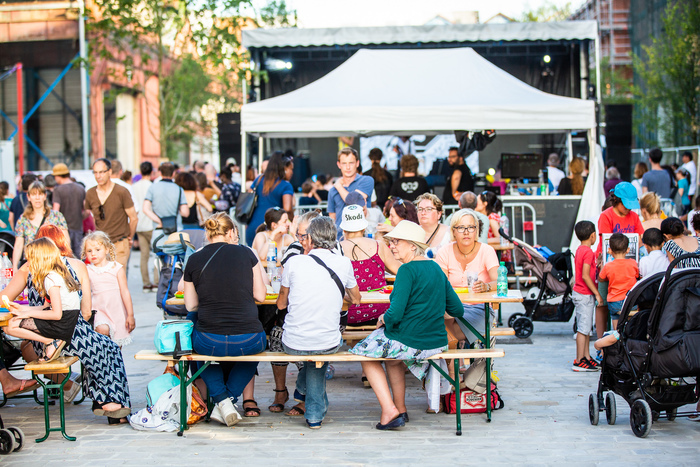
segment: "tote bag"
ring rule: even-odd
[[[238,221],[243,224],[248,224],[252,217],[257,204],[257,199],[258,197],[256,188],[260,178],[259,176],[252,185],[251,190],[240,194],[236,204],[236,211],[235,216]]]

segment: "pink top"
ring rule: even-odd
[[[379,245],[377,243],[377,250],[372,257],[364,260],[351,260],[353,266],[354,274],[361,292],[384,287],[386,283],[384,275],[385,265],[378,253],[379,249]],[[348,310],[348,324],[356,324],[373,320],[377,318],[388,310],[390,304],[361,304],[359,305],[349,305]]]
[[[453,287],[467,287],[467,271],[477,272],[481,281],[487,283],[492,281],[488,271],[493,268],[499,266],[498,258],[494,248],[487,244],[479,243],[480,247],[474,259],[467,265],[466,269],[462,269],[462,267],[455,255],[454,248],[455,242],[451,242],[440,249],[437,254],[435,260],[442,269],[446,269],[448,273],[448,279]]]
[[[111,339],[120,346],[128,345],[131,341],[131,337],[126,327],[126,312],[120,291],[117,274],[122,265],[115,262],[109,262],[105,267],[97,267],[91,264],[87,265],[91,285],[92,299],[92,307],[97,312],[95,316],[95,328],[101,325],[108,325]]]

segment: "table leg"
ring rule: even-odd
[[[461,412],[461,394],[459,366],[459,359],[454,359],[455,381],[455,393],[456,397],[455,401],[456,413],[456,424],[457,428],[456,435],[461,436],[462,435]]]
[[[499,303],[498,308],[498,319],[497,324],[499,327],[503,326],[502,317],[502,308],[501,310],[502,305],[503,304]]]
[[[486,406],[487,422],[491,422],[491,358],[486,358]],[[485,306],[485,347],[487,350],[491,348],[490,329],[490,307],[487,303]],[[499,306],[499,312],[500,310],[500,304]]]
[[[187,412],[186,408],[187,400],[186,393],[187,381],[186,368],[185,361],[179,359],[178,363],[178,367],[180,380],[180,429],[177,435],[181,437],[184,433],[187,428]]]
[[[64,386],[68,382],[71,375],[71,371],[70,368],[64,379],[61,383],[55,383],[47,384],[32,371],[32,376],[42,387],[44,391],[43,403],[44,407],[45,423],[46,434],[43,437],[35,440],[38,443],[45,441],[53,431],[60,431],[62,435],[66,440],[75,441],[76,437],[68,436],[65,430],[65,415],[63,398]],[[50,426],[49,399],[47,395],[49,389],[58,389],[59,391],[60,428],[51,428]]]

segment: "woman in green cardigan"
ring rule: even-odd
[[[425,232],[418,224],[404,220],[385,236],[394,257],[403,263],[397,273],[388,311],[378,318],[378,328],[350,351],[354,354],[377,358],[392,358],[396,361],[385,361],[386,375],[380,361],[363,362],[362,367],[379,401],[382,411],[381,418],[376,428],[382,430],[397,428],[405,425],[408,420],[405,403],[405,375],[403,362],[417,378],[423,380],[429,366],[426,358],[447,350],[448,343],[444,320],[445,311],[453,317],[462,316],[463,308],[459,298],[438,265],[423,255],[428,246],[425,242]]]

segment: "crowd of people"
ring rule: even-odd
[[[143,292],[152,292],[159,279],[152,276],[147,258],[155,241],[181,229],[202,229],[208,242],[187,259],[181,284],[189,320],[194,321],[193,349],[202,355],[227,356],[258,354],[267,348],[295,355],[335,354],[343,344],[342,331],[345,325],[377,326],[374,332],[351,349],[354,354],[391,359],[383,366],[377,361],[363,362],[361,382],[375,392],[381,409],[377,430],[395,429],[410,422],[405,403],[405,367],[421,380],[429,369],[425,358],[447,349],[449,331],[464,347],[476,343],[477,337],[459,318],[483,333],[489,304],[462,304],[453,289],[465,286],[477,293],[495,290],[499,260],[493,245],[498,243],[502,202],[493,190],[474,193],[474,179],[456,147],[449,150],[450,173],[442,197],[432,194],[424,178],[417,175],[417,159],[408,153],[400,159],[398,175],[381,166],[381,150],[370,152],[371,169],[361,174],[358,152],[348,146],[337,154],[340,176],[333,180],[317,175],[303,184],[302,205],[327,201],[327,216],[315,211],[294,216],[293,158],[278,152],[269,157],[259,176],[252,172],[243,188],[235,161],[218,172],[211,164],[195,163],[190,172],[165,161],[157,169],[149,162],[142,163],[137,177],[125,176],[118,162],[97,158],[92,167],[96,185],[88,190],[72,179],[64,163],[53,166],[54,190],[50,190],[32,174],[22,174],[20,191],[0,217],[0,226],[14,232],[13,278],[3,293],[16,300],[26,288],[28,305],[10,304],[13,315],[6,333],[25,340],[24,359],[51,361],[64,351],[78,356],[86,369],[84,381],[96,414],[108,416],[109,423],[127,423],[130,410],[129,390],[120,348],[129,344],[136,322],[125,270],[135,241],[139,243]],[[700,217],[690,210],[695,184],[691,153],[673,178],[660,165],[659,150],[650,153],[651,171],[634,170],[639,183],[624,182],[608,167],[609,196],[597,224],[582,220],[573,229],[581,244],[575,255],[574,299],[577,324],[575,371],[595,371],[599,364],[588,348],[594,323],[599,337],[617,320],[625,295],[639,278],[664,270],[672,259],[686,252],[700,252],[697,239],[686,234],[700,229]],[[209,365],[200,376],[215,404],[211,417],[228,426],[262,413],[254,398],[255,361]],[[327,411],[326,366],[300,362],[289,416],[303,416],[309,428],[320,429]],[[556,181],[559,194],[581,194],[585,185],[585,162],[578,157],[569,162],[569,175],[558,169],[557,155],[548,159],[550,184]],[[270,280],[266,272],[266,255],[272,244],[279,250],[282,267],[278,300],[271,311],[255,304],[264,300]],[[229,213],[243,190],[257,193],[257,201],[243,239]],[[270,412],[283,412],[290,396],[286,380],[286,363],[272,363],[276,391]],[[385,273],[397,275],[389,305],[360,304],[360,293],[386,286]],[[37,388],[36,381],[15,379],[4,367],[0,367],[0,383],[8,397]],[[682,199],[680,217],[669,217],[661,211],[661,198],[670,198],[674,185]],[[638,263],[628,258],[629,235],[638,235],[645,253]],[[80,380],[66,384],[65,400],[72,400],[80,389]],[[459,209],[444,220],[444,205],[458,204]],[[686,260],[677,267],[696,267],[700,261]]]

